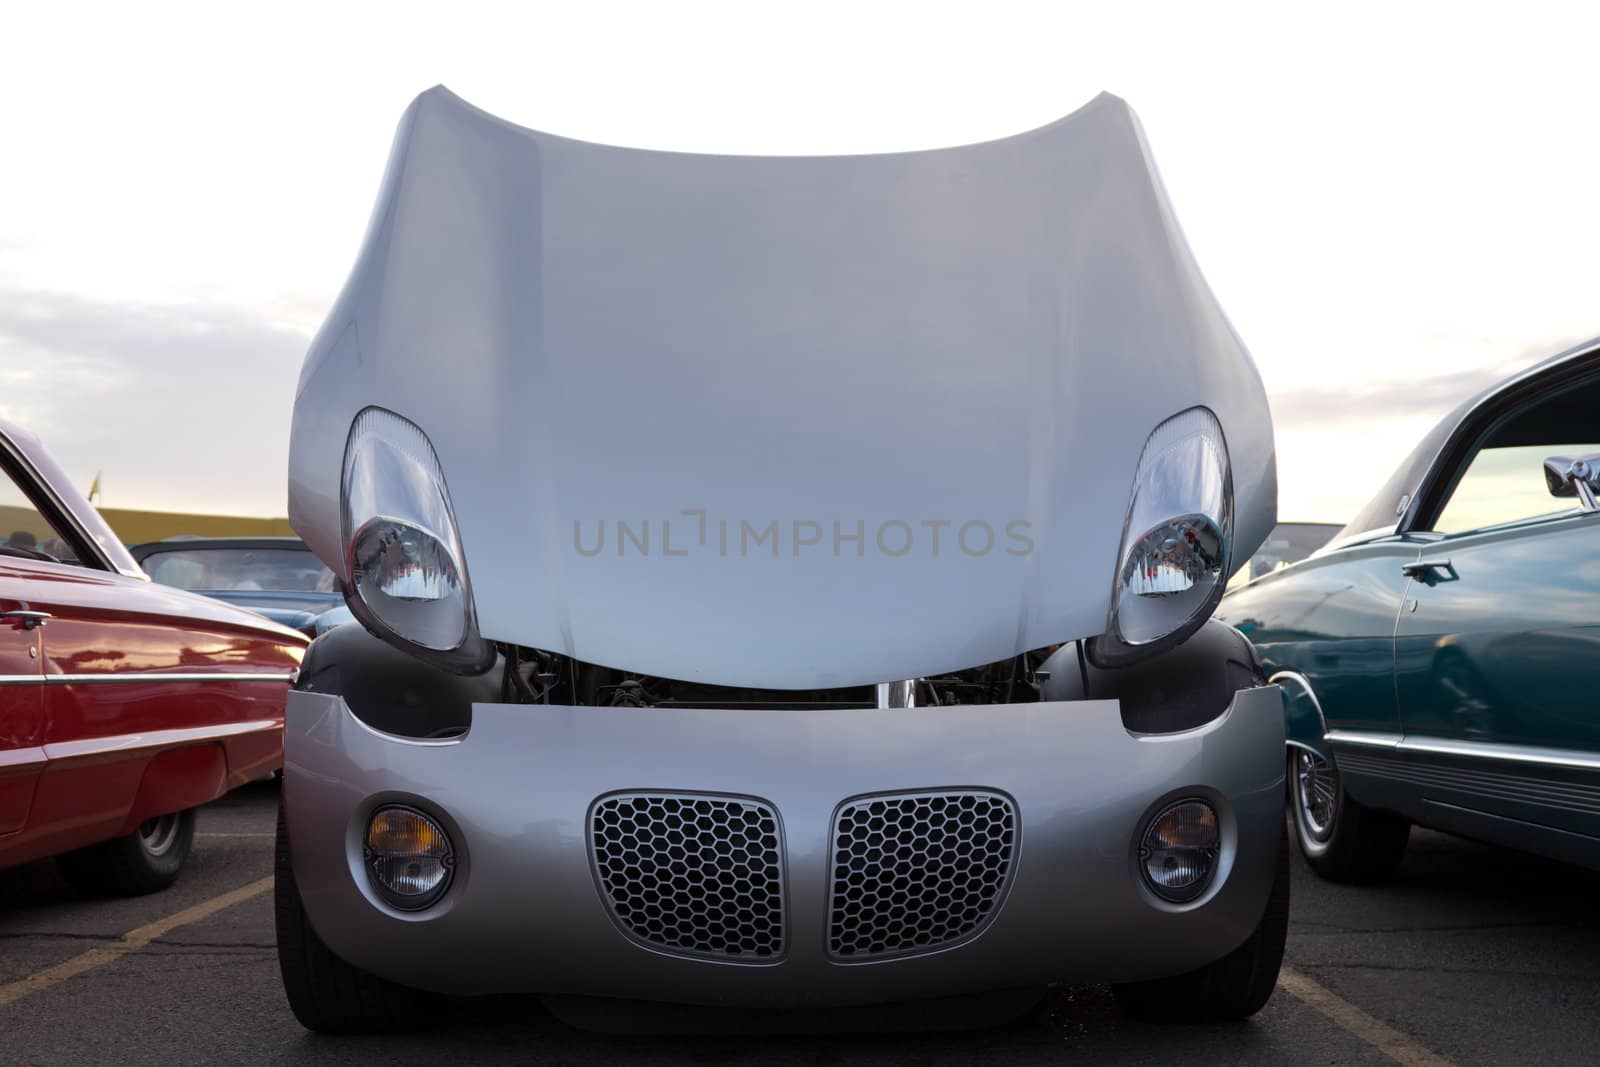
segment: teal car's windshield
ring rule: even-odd
[[[311,552],[302,549],[254,548],[199,548],[164,551],[148,556],[142,564],[153,580],[162,584],[192,591],[281,591],[335,593],[334,575]]]
[[[1375,532],[1393,532],[1406,505],[1459,421],[1471,407],[1471,403],[1461,405],[1438,423],[1406,458],[1369,503],[1342,529],[1331,540],[1336,542],[1351,537]]]

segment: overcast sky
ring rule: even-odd
[[[241,15],[233,5],[32,5],[6,13],[0,77],[0,414],[37,430],[83,486],[102,468],[106,505],[282,515],[289,408],[303,350],[353,261],[397,119],[415,93],[441,81],[474,103],[521,124],[584,139],[654,148],[761,153],[888,151],[957,144],[1020,132],[1070,112],[1104,88],[1126,98],[1138,112],[1199,263],[1256,359],[1274,404],[1284,519],[1344,521],[1428,426],[1457,400],[1528,360],[1600,331],[1600,95],[1590,26],[1562,5],[1477,14],[1461,4],[1338,6],[1315,18],[1304,5],[942,5],[793,4],[519,5],[515,14],[470,4],[305,5],[277,2]]]

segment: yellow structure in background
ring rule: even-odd
[[[159,540],[178,535],[209,537],[254,536],[294,536],[287,519],[213,515],[194,513],[178,513],[104,507],[98,503],[102,492],[102,471],[97,471],[86,495],[87,500],[96,507],[107,523],[125,544],[134,544]],[[0,508],[0,526],[4,525],[6,508]]]
[[[120,540],[129,545],[183,534],[208,537],[241,536],[294,536],[287,519],[162,512],[100,507],[100,512]],[[32,506],[0,505],[0,542],[18,531],[26,531],[34,536],[36,544],[43,545],[57,535]]]
[[[202,537],[246,537],[295,536],[287,519],[156,511],[106,507],[98,503],[102,493],[102,471],[96,471],[86,497],[123,543],[131,545],[182,535]],[[56,539],[57,533],[37,510],[27,504],[0,504],[0,543],[16,535],[31,536],[34,544],[43,545]]]
[[[287,518],[261,518],[190,513],[177,513],[100,507],[100,513],[122,541],[129,544],[153,541],[184,534],[208,537],[241,536],[294,536]]]

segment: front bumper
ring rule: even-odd
[[[478,704],[469,734],[446,742],[422,742],[379,733],[356,718],[336,695],[291,692],[287,709],[285,806],[296,880],[313,927],[334,952],[359,967],[407,985],[453,994],[539,992],[748,1007],[821,1007],[947,996],[1028,985],[1128,981],[1182,973],[1221,957],[1248,938],[1264,911],[1283,834],[1283,708],[1277,687],[1240,690],[1226,714],[1201,728],[1171,735],[1131,735],[1112,700],[973,707],[829,711],[640,709]],[[608,794],[642,791],[757,797],[775,812],[782,826],[787,942],[781,960],[755,963],[689,958],[649,947],[624,934],[601,898],[587,833],[591,805]],[[1019,824],[1009,886],[981,931],[952,946],[864,962],[841,962],[827,953],[833,819],[842,802],[868,794],[975,788],[1012,799]],[[383,803],[418,805],[441,819],[455,842],[460,864],[446,897],[423,913],[397,912],[374,895],[362,866],[361,846],[370,812]],[[1208,797],[1222,816],[1223,844],[1216,876],[1200,899],[1180,906],[1162,902],[1143,886],[1136,864],[1136,841],[1148,817],[1171,799]]]

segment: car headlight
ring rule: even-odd
[[[353,614],[375,633],[403,649],[459,673],[479,673],[493,662],[493,648],[478,635],[460,540],[441,469],[430,442],[417,426],[385,409],[366,408],[355,419],[347,442],[342,483],[342,524],[349,580],[345,598]]]
[[[1204,800],[1190,799],[1173,804],[1162,810],[1148,823],[1141,840],[1139,854],[1141,871],[1149,888],[1164,900],[1181,903],[1196,899],[1210,883],[1220,849],[1219,821],[1215,809]]]
[[[364,850],[364,861],[375,889],[391,905],[406,910],[417,910],[435,903],[448,888],[454,871],[455,853],[447,834],[435,820],[412,808],[400,806],[386,806],[375,811],[369,823]]]
[[[1182,642],[1211,615],[1226,586],[1232,537],[1233,497],[1229,456],[1220,425],[1211,411],[1198,406],[1175,415],[1157,426],[1146,442],[1136,474],[1117,564],[1106,634],[1090,642],[1089,650],[1101,667],[1135,660]]]

